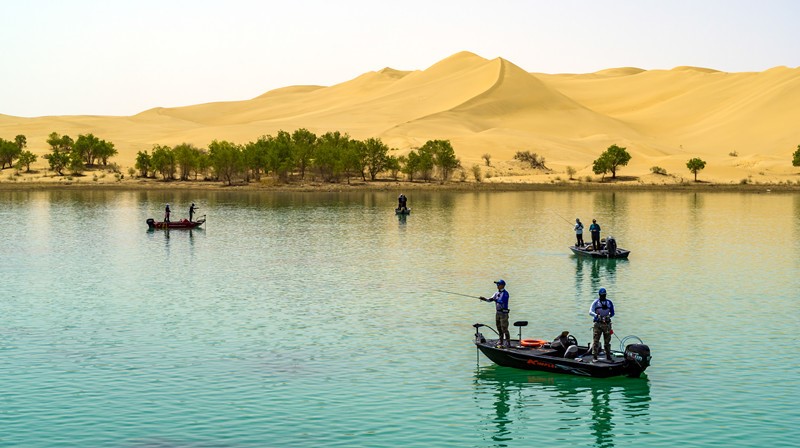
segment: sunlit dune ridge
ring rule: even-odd
[[[154,108],[129,117],[107,116],[54,116],[27,118],[0,115],[0,137],[12,139],[19,134],[27,135],[29,149],[40,156],[48,151],[45,141],[51,131],[76,137],[90,132],[115,144],[120,153],[114,160],[124,167],[133,165],[136,153],[158,144],[172,145],[187,142],[203,147],[215,139],[246,143],[266,134],[305,128],[318,134],[337,129],[359,139],[378,137],[402,153],[431,139],[449,139],[465,167],[480,162],[482,154],[490,154],[493,161],[510,161],[516,152],[529,150],[545,157],[547,165],[557,171],[573,166],[580,175],[591,174],[591,162],[611,144],[626,146],[633,159],[623,172],[629,175],[646,175],[654,165],[687,176],[686,161],[697,156],[708,162],[704,175],[723,180],[755,175],[791,176],[798,172],[791,164],[792,153],[800,142],[800,69],[777,67],[761,72],[728,73],[700,67],[677,67],[670,70],[645,70],[633,67],[612,68],[588,74],[554,74],[530,73],[502,57],[489,60],[466,51],[449,57],[424,70],[405,71],[384,68],[333,86],[293,86],[273,90],[253,99],[171,108]]]

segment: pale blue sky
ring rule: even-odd
[[[0,0],[0,114],[27,116],[75,114],[130,115],[157,106],[170,107],[217,101],[250,99],[274,88],[303,84],[332,85],[387,66],[403,70],[423,69],[454,53],[467,50],[489,59],[501,56],[528,71],[551,73],[586,73],[613,67],[633,66],[645,69],[667,69],[683,65],[701,66],[726,71],[760,71],[776,66],[800,66],[800,0],[621,0],[617,1],[425,0],[382,1],[378,0],[209,1],[123,0]]]

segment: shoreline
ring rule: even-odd
[[[656,184],[630,180],[585,182],[580,181],[540,182],[508,182],[504,181],[482,182],[471,182],[449,181],[445,183],[438,181],[395,181],[391,180],[359,181],[349,183],[332,183],[310,182],[282,184],[259,182],[236,184],[230,186],[218,181],[167,181],[152,179],[139,179],[110,182],[54,182],[6,181],[0,182],[0,191],[88,190],[149,191],[190,191],[259,192],[341,192],[402,190],[413,191],[495,191],[499,192],[510,191],[657,191],[682,192],[800,192],[800,184],[774,184],[768,183],[746,184],[700,182],[672,183]]]

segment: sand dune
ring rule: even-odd
[[[670,70],[645,70],[633,67],[611,68],[588,74],[533,74],[502,58],[488,60],[467,51],[450,56],[424,70],[406,71],[384,68],[333,86],[293,86],[277,89],[248,100],[211,103],[177,108],[154,108],[129,117],[65,116],[26,118],[0,115],[0,137],[11,139],[18,134],[26,134],[30,150],[40,155],[47,153],[46,139],[50,131],[76,136],[88,132],[115,143],[121,154],[115,160],[123,167],[133,166],[136,153],[157,144],[193,143],[203,147],[215,138],[245,143],[265,134],[304,127],[318,133],[337,129],[358,138],[379,137],[402,152],[434,138],[449,139],[465,166],[480,162],[482,154],[490,153],[494,161],[509,164],[515,151],[528,150],[544,155],[552,169],[563,171],[567,165],[579,169],[579,175],[591,174],[590,163],[612,143],[627,147],[633,158],[624,173],[633,176],[646,176],[654,165],[689,178],[686,161],[697,156],[709,162],[702,176],[708,180],[726,182],[756,175],[790,180],[798,170],[791,166],[791,155],[800,142],[800,68],[776,67],[763,72],[729,73],[701,67],[676,67]]]

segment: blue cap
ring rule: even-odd
[[[597,292],[601,295],[606,295],[606,289],[604,288],[599,288],[601,289]]]
[[[500,285],[504,285],[507,283],[502,279],[499,280],[494,282],[496,284]]]

